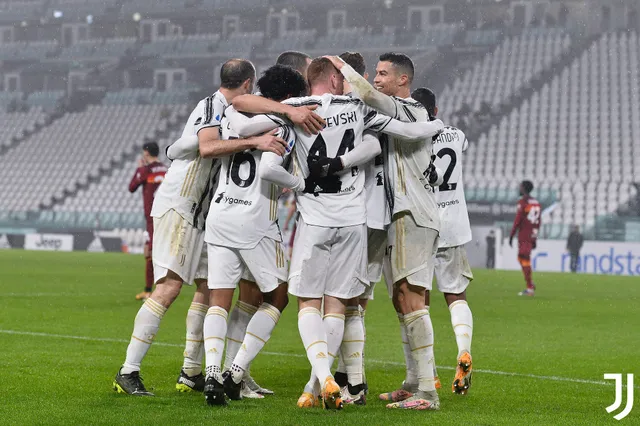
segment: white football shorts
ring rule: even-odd
[[[179,275],[185,284],[192,284],[195,279],[207,279],[207,252],[204,243],[204,231],[194,227],[177,212],[171,208],[160,218],[153,218],[154,224],[154,234],[152,252],[152,260],[154,271],[154,279],[156,283],[167,275],[170,270]]]
[[[367,272],[367,229],[365,224],[337,228],[309,225],[300,217],[297,223],[297,229],[293,249],[289,279],[289,293],[297,297],[310,298],[321,298],[325,295],[347,300],[362,295],[368,287]]]
[[[210,289],[235,289],[241,278],[255,282],[262,293],[270,293],[287,280],[289,260],[282,243],[267,237],[263,237],[254,248],[248,249],[231,248],[219,245],[207,244],[209,262],[208,285]]]
[[[373,300],[375,285],[382,279],[384,258],[387,246],[387,232],[383,230],[368,228],[368,258],[367,277],[370,285],[360,297],[360,299]]]
[[[410,213],[404,212],[395,216],[388,230],[388,244],[385,258],[386,276],[392,279],[387,281],[387,286],[390,296],[393,292],[393,284],[403,279],[407,280],[409,284],[425,288],[427,290],[431,290],[434,270],[434,257],[437,251],[439,232],[433,229],[418,226]]]
[[[459,294],[465,291],[469,284],[473,280],[473,276],[464,246],[454,246],[456,247],[443,248],[439,249],[436,254],[434,271],[438,288],[442,293]]]

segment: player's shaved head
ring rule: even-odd
[[[401,75],[406,75],[410,84],[412,82],[414,75],[414,66],[413,62],[407,55],[400,53],[389,52],[382,54],[379,58],[379,62],[390,62],[393,66],[397,73]]]
[[[307,77],[310,87],[313,87],[321,83],[328,81],[331,76],[340,74],[341,75],[329,59],[323,57],[319,57],[312,60],[308,68],[307,73]]]
[[[243,59],[230,59],[223,64],[220,71],[220,75],[221,87],[227,89],[238,89],[246,80],[255,80],[256,72],[254,66],[250,61]]]
[[[424,88],[419,88],[412,92],[411,97],[417,101],[424,106],[428,113],[430,117],[435,117],[437,113],[436,102],[436,96],[432,90],[422,87]]]
[[[339,57],[343,60],[355,70],[360,75],[364,76],[366,70],[366,66],[364,58],[359,52],[343,52]]]
[[[277,65],[282,65],[287,66],[296,70],[304,76],[306,76],[308,66],[311,61],[311,57],[304,53],[296,51],[287,51],[280,54],[277,59],[276,62]]]
[[[305,96],[307,89],[307,85],[305,80],[299,72],[289,67],[282,65],[274,65],[266,70],[257,82],[258,89],[265,98],[271,99],[279,102],[292,97],[296,97]]]

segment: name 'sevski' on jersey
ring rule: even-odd
[[[151,216],[160,217],[172,208],[193,226],[200,229],[204,229],[213,190],[216,184],[219,161],[214,159],[200,157],[197,149],[191,155],[173,160],[166,174],[163,182],[156,193]],[[221,119],[225,109],[228,105],[224,96],[218,91],[212,95],[200,101],[191,113],[183,130],[181,137],[196,135],[201,129],[209,127],[219,127]]]
[[[468,142],[463,132],[456,128],[447,126],[434,142],[433,146],[435,158],[435,165],[444,172],[442,184],[436,188],[436,199],[440,214],[440,232],[439,247],[442,248],[459,246],[471,241],[472,237],[463,184],[462,157],[468,146]]]
[[[212,202],[205,235],[205,242],[212,244],[241,249],[254,248],[264,236],[279,241],[283,241],[277,222],[278,205],[277,201],[281,190],[276,185],[261,178],[259,174],[259,170],[262,152],[256,149],[237,153],[221,159],[220,177]],[[222,138],[226,140],[238,139],[238,135],[232,128],[227,117],[222,118]],[[287,127],[280,127],[276,135],[288,141],[292,147],[294,137]],[[290,154],[286,153],[285,158]]]
[[[390,118],[380,114],[365,105],[359,99],[336,95],[326,94],[321,96],[313,96],[290,99],[284,102],[294,106],[317,105],[315,112],[325,119],[328,125],[317,135],[309,135],[302,132],[296,132],[297,140],[295,151],[296,162],[303,176],[308,177],[307,157],[311,155],[334,157],[340,156],[352,150],[362,142],[362,135],[365,130],[379,132],[389,123]],[[342,188],[339,194],[296,194],[298,208],[306,224],[319,226],[336,227],[350,226],[366,223],[366,215],[364,187],[364,175],[356,166],[341,172],[339,176],[342,183]]]

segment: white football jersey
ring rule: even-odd
[[[255,247],[264,236],[277,241],[283,241],[278,224],[278,200],[281,190],[277,185],[261,178],[258,172],[263,151],[255,150],[246,150],[221,159],[220,177],[211,205],[209,218],[207,222],[205,237],[206,243],[241,249],[249,249]],[[288,127],[280,127],[275,135],[289,141],[289,149],[285,156],[285,164],[295,143],[295,133]],[[222,125],[222,138],[226,140],[238,138],[238,134],[232,129],[227,118],[223,116]]]
[[[199,152],[194,150],[193,155],[182,159],[177,159],[172,162],[166,174],[163,182],[156,192],[151,213],[151,217],[161,217],[170,209],[175,210],[194,227],[204,230],[205,222],[208,212],[220,165],[219,160],[200,157]],[[199,130],[209,127],[219,127],[224,111],[228,104],[224,96],[218,91],[212,95],[200,101],[189,117],[181,136],[197,135]]]
[[[462,153],[468,148],[468,142],[463,132],[456,128],[447,126],[434,143],[435,165],[444,172],[444,181],[436,190],[436,197],[440,213],[441,226],[440,233],[439,248],[453,247],[465,244],[472,239],[471,230],[463,186]]]
[[[385,187],[390,210],[395,214],[400,212],[407,211],[411,213],[415,221],[419,226],[439,230],[440,225],[439,214],[434,190],[429,184],[425,174],[430,163],[433,150],[433,145],[430,137],[422,142],[407,143],[385,135],[380,135],[380,139],[383,144],[383,152],[386,156],[385,161],[385,177],[388,181]],[[389,114],[394,118],[405,122],[428,121],[429,117],[425,108],[418,102],[410,98],[406,99],[391,97],[395,106],[395,111],[381,111],[382,113]]]
[[[344,96],[326,94],[321,96],[313,96],[289,99],[284,102],[294,106],[317,105],[316,113],[326,120],[326,127],[317,135],[308,135],[301,131],[297,132],[297,139],[295,151],[295,163],[299,172],[306,178],[309,174],[306,157],[313,155],[336,157],[350,151],[362,142],[362,135],[365,130],[379,132],[389,123],[390,118],[379,113],[365,105],[361,100]],[[306,224],[327,227],[344,227],[367,223],[364,185],[365,175],[357,166],[343,171],[338,175],[342,183],[342,188],[339,194],[313,194],[297,193],[297,206]]]
[[[365,174],[366,209],[367,213],[367,227],[375,229],[384,230],[386,225],[390,224],[390,216],[388,207],[386,202],[384,186],[384,158],[381,153],[363,167]],[[352,93],[348,93],[344,96],[354,97]]]
[[[381,154],[365,165],[365,185],[366,197],[367,219],[367,227],[375,229],[384,230],[386,226],[390,223],[390,216],[385,194],[384,181],[384,156]]]

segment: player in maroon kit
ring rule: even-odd
[[[541,221],[541,207],[538,201],[530,195],[533,189],[533,182],[526,180],[521,182],[520,187],[520,194],[522,197],[518,202],[516,215],[510,236],[509,244],[512,248],[515,234],[518,233],[518,259],[522,269],[526,282],[527,288],[519,293],[520,296],[533,296],[535,291],[535,286],[532,281],[531,254],[532,250],[536,248],[536,242]]]
[[[150,215],[156,190],[162,182],[167,171],[167,167],[158,160],[159,148],[156,142],[151,142],[143,145],[143,153],[135,173],[129,185],[129,191],[133,194],[141,185],[143,188],[143,194],[144,212],[148,237],[144,247],[144,254],[146,261],[146,283],[144,291],[136,295],[136,300],[146,300],[151,294],[154,282],[153,273],[153,266],[151,256],[151,250],[153,238],[153,220]]]

